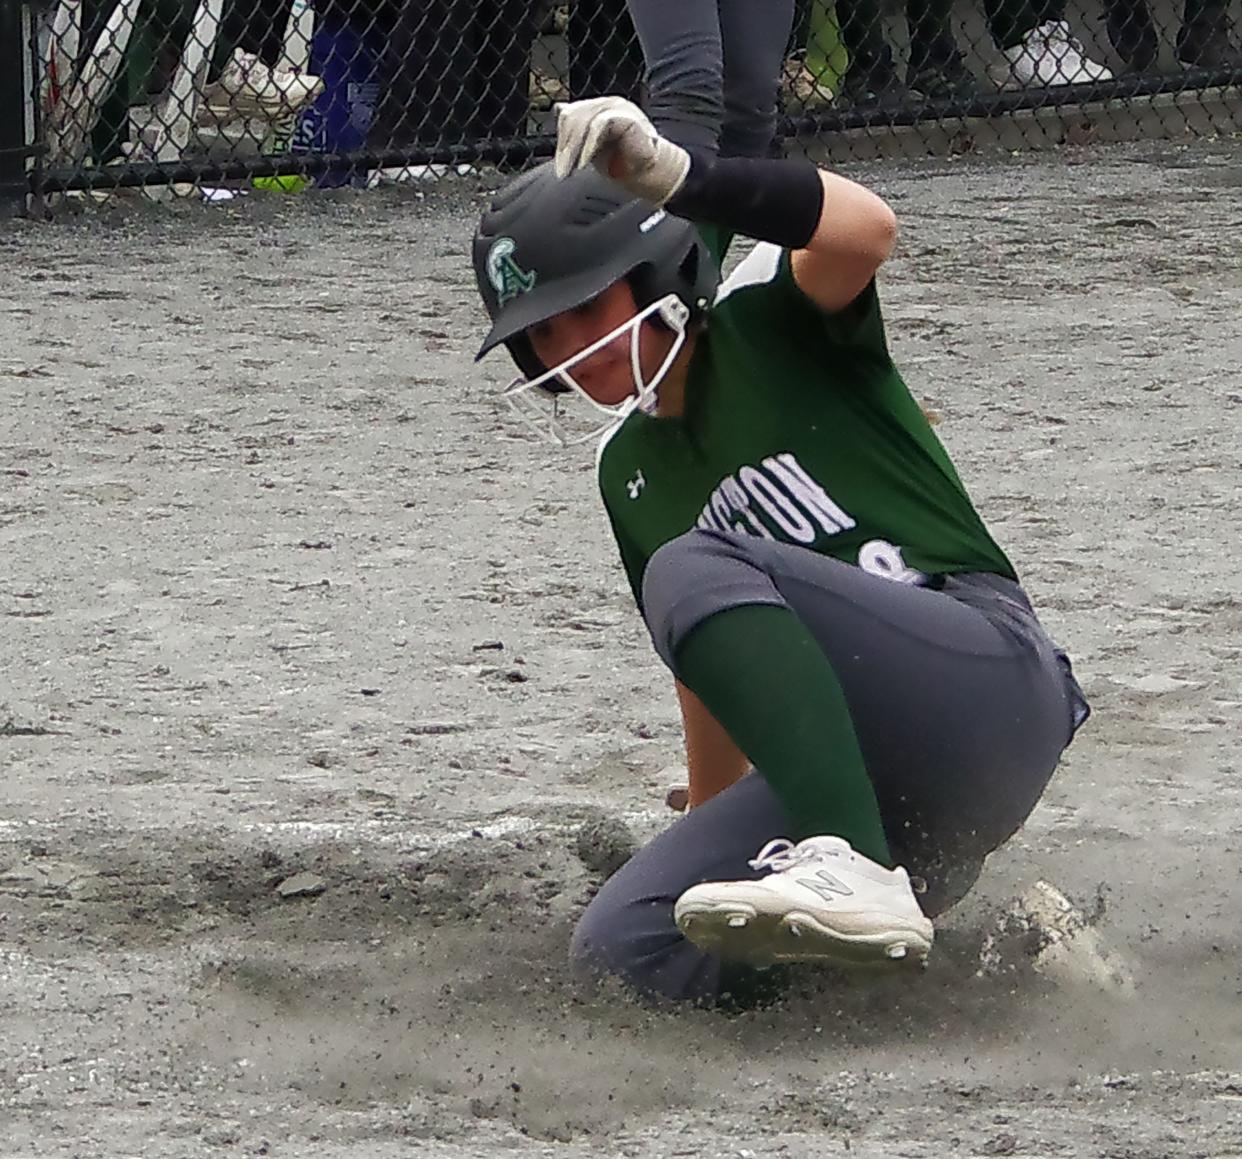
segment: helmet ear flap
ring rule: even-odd
[[[701,254],[701,247],[693,244],[688,250],[680,266],[679,271],[684,284],[688,286],[697,286],[699,281]],[[694,303],[690,303],[693,309]]]
[[[547,369],[534,353],[533,347],[527,335],[523,332],[515,335],[505,341],[505,345],[518,368],[526,378],[531,379],[545,373]]]
[[[628,276],[634,292],[636,304],[641,308],[669,293],[676,293],[688,309],[692,320],[701,316],[709,302],[718,276],[706,245],[694,235],[676,265],[660,267],[650,263],[638,266]]]

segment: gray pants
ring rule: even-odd
[[[643,49],[648,78],[648,114],[661,133],[680,144],[732,156],[765,156],[775,134],[777,83],[792,29],[794,0],[627,0],[631,18]]]
[[[643,590],[646,619],[657,650],[675,674],[678,643],[702,620],[729,607],[758,604],[789,607],[819,642],[841,682],[895,859],[927,884],[920,901],[930,917],[944,911],[970,889],[986,856],[1016,832],[1037,802],[1073,733],[1089,711],[1067,661],[1045,633],[1018,583],[982,572],[945,576],[934,589],[895,582],[799,547],[738,535],[694,530],[662,547],[648,564]],[[673,904],[685,889],[702,881],[755,877],[747,863],[768,840],[787,835],[788,817],[759,770],[673,824],[607,881],[582,916],[572,941],[571,956],[579,974],[612,974],[645,996],[710,1003],[753,986],[758,972],[723,966],[685,940],[672,921]]]

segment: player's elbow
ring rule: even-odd
[[[862,207],[844,236],[839,237],[838,245],[829,264],[842,280],[856,282],[859,290],[868,283],[891,254],[896,242],[898,225],[895,214],[884,201],[876,196],[872,204]]]
[[[895,245],[898,229],[896,215],[885,200],[873,192],[853,183],[842,182],[836,188],[836,199],[826,203],[819,230],[808,247],[840,263],[858,267],[868,267],[873,272],[888,259]]]
[[[878,269],[890,256],[895,246],[898,234],[898,224],[896,215],[890,206],[880,198],[876,197],[865,218],[865,223],[860,231],[859,243],[864,255],[873,264],[873,268]]]

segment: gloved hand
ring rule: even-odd
[[[554,165],[557,176],[563,178],[589,164],[636,196],[661,206],[682,188],[690,165],[690,157],[686,150],[661,136],[640,108],[626,99],[616,95],[557,104],[557,142]]]

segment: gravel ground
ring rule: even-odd
[[[778,1008],[739,1017],[651,1010],[570,990],[564,944],[621,821],[640,839],[668,822],[661,801],[681,759],[675,700],[635,614],[594,493],[590,456],[530,443],[496,402],[507,367],[470,361],[482,327],[464,254],[479,194],[462,186],[112,210],[65,221],[0,223],[0,787],[0,1138],[5,1156],[653,1156],[1242,1156],[1242,936],[1239,932],[1242,463],[1242,253],[1237,246],[1242,145],[1220,141],[880,165],[859,172],[894,202],[905,233],[882,284],[894,350],[1054,633],[1069,647],[1097,710],[1025,831],[992,860],[976,894],[945,920],[934,965],[922,975],[847,984],[810,978]],[[1013,892],[1042,875],[1102,916],[1099,927],[1139,977],[1129,1002],[1021,975],[977,978],[971,949]]]

